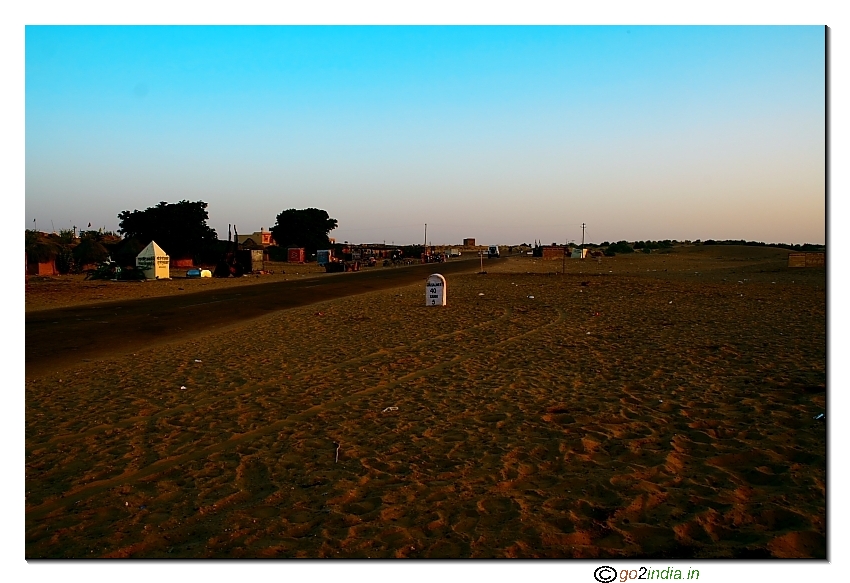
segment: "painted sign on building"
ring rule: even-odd
[[[446,280],[441,274],[431,274],[426,281],[426,306],[446,306]]]

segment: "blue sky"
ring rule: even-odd
[[[244,233],[273,226],[276,214],[287,208],[320,207],[339,220],[337,240],[408,243],[422,241],[424,222],[433,243],[458,243],[463,237],[502,243],[579,239],[585,221],[589,240],[745,238],[773,242],[826,242],[824,27],[817,26],[30,26],[26,27],[26,226],[44,230],[93,225],[117,229],[117,213],[185,199],[209,202],[210,225],[223,237],[232,222]]]

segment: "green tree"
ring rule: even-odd
[[[330,242],[328,236],[329,232],[337,227],[338,221],[330,217],[326,211],[315,208],[305,209],[287,209],[276,216],[276,224],[271,228],[272,236],[279,245],[304,247],[307,254],[313,254],[319,249],[326,249],[330,247]]]
[[[202,201],[192,202],[184,200],[174,204],[162,202],[143,211],[122,211],[119,215],[119,232],[126,238],[135,238],[145,246],[153,240],[172,257],[177,258],[194,257],[215,245],[217,239],[216,232],[207,225],[208,214],[206,210],[208,204]]]
[[[620,241],[616,243],[609,245],[605,252],[605,256],[613,256],[618,253],[624,254],[625,253],[633,253],[634,249],[625,241]]]

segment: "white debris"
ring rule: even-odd
[[[182,390],[186,390],[186,386],[181,386],[180,389]]]
[[[397,411],[398,409],[398,407],[394,406],[390,406],[388,407],[387,407],[381,412],[384,413],[391,411]]]

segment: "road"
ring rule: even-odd
[[[359,272],[322,275],[316,278],[242,286],[183,295],[96,304],[34,312],[26,315],[25,330],[25,350],[26,378],[33,378],[59,371],[87,360],[126,354],[160,343],[177,341],[265,315],[269,313],[351,295],[404,286],[417,282],[436,272],[446,275],[477,271],[480,261],[463,259],[441,264],[424,264],[395,268],[370,268]],[[488,264],[504,260],[490,259]]]

